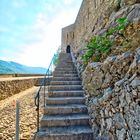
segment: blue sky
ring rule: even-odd
[[[82,0],[0,0],[0,60],[13,61],[30,66],[38,66],[47,67],[54,53],[61,44],[61,28],[73,23],[74,22],[81,4]]]

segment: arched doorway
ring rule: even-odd
[[[70,53],[71,49],[69,44],[66,49],[66,53]]]

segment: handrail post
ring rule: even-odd
[[[49,89],[50,81],[50,70],[48,73],[48,91],[49,93]]]
[[[36,108],[37,114],[37,132],[39,132],[39,110],[40,102],[39,104],[40,94],[38,98],[37,101],[38,99],[37,110]]]
[[[16,140],[19,140],[19,101],[17,99],[16,104]]]
[[[45,88],[46,80],[46,76],[44,79],[44,108],[45,106],[45,97],[46,99],[45,94]]]

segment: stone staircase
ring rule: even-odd
[[[93,132],[89,124],[90,119],[88,114],[86,105],[84,104],[85,102],[84,91],[83,91],[80,79],[79,79],[71,58],[71,55],[67,53],[61,53],[59,57],[59,61],[57,66],[55,69],[49,90],[48,96],[46,100],[46,106],[44,109],[44,113],[42,118],[40,124],[41,127],[39,132],[36,135],[36,136],[35,140],[93,140]]]

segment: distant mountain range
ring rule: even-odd
[[[14,73],[21,74],[42,74],[46,73],[47,68],[46,70],[46,68],[38,67],[31,67],[27,66],[14,62],[10,61],[6,61],[0,60],[0,74],[16,74]]]

